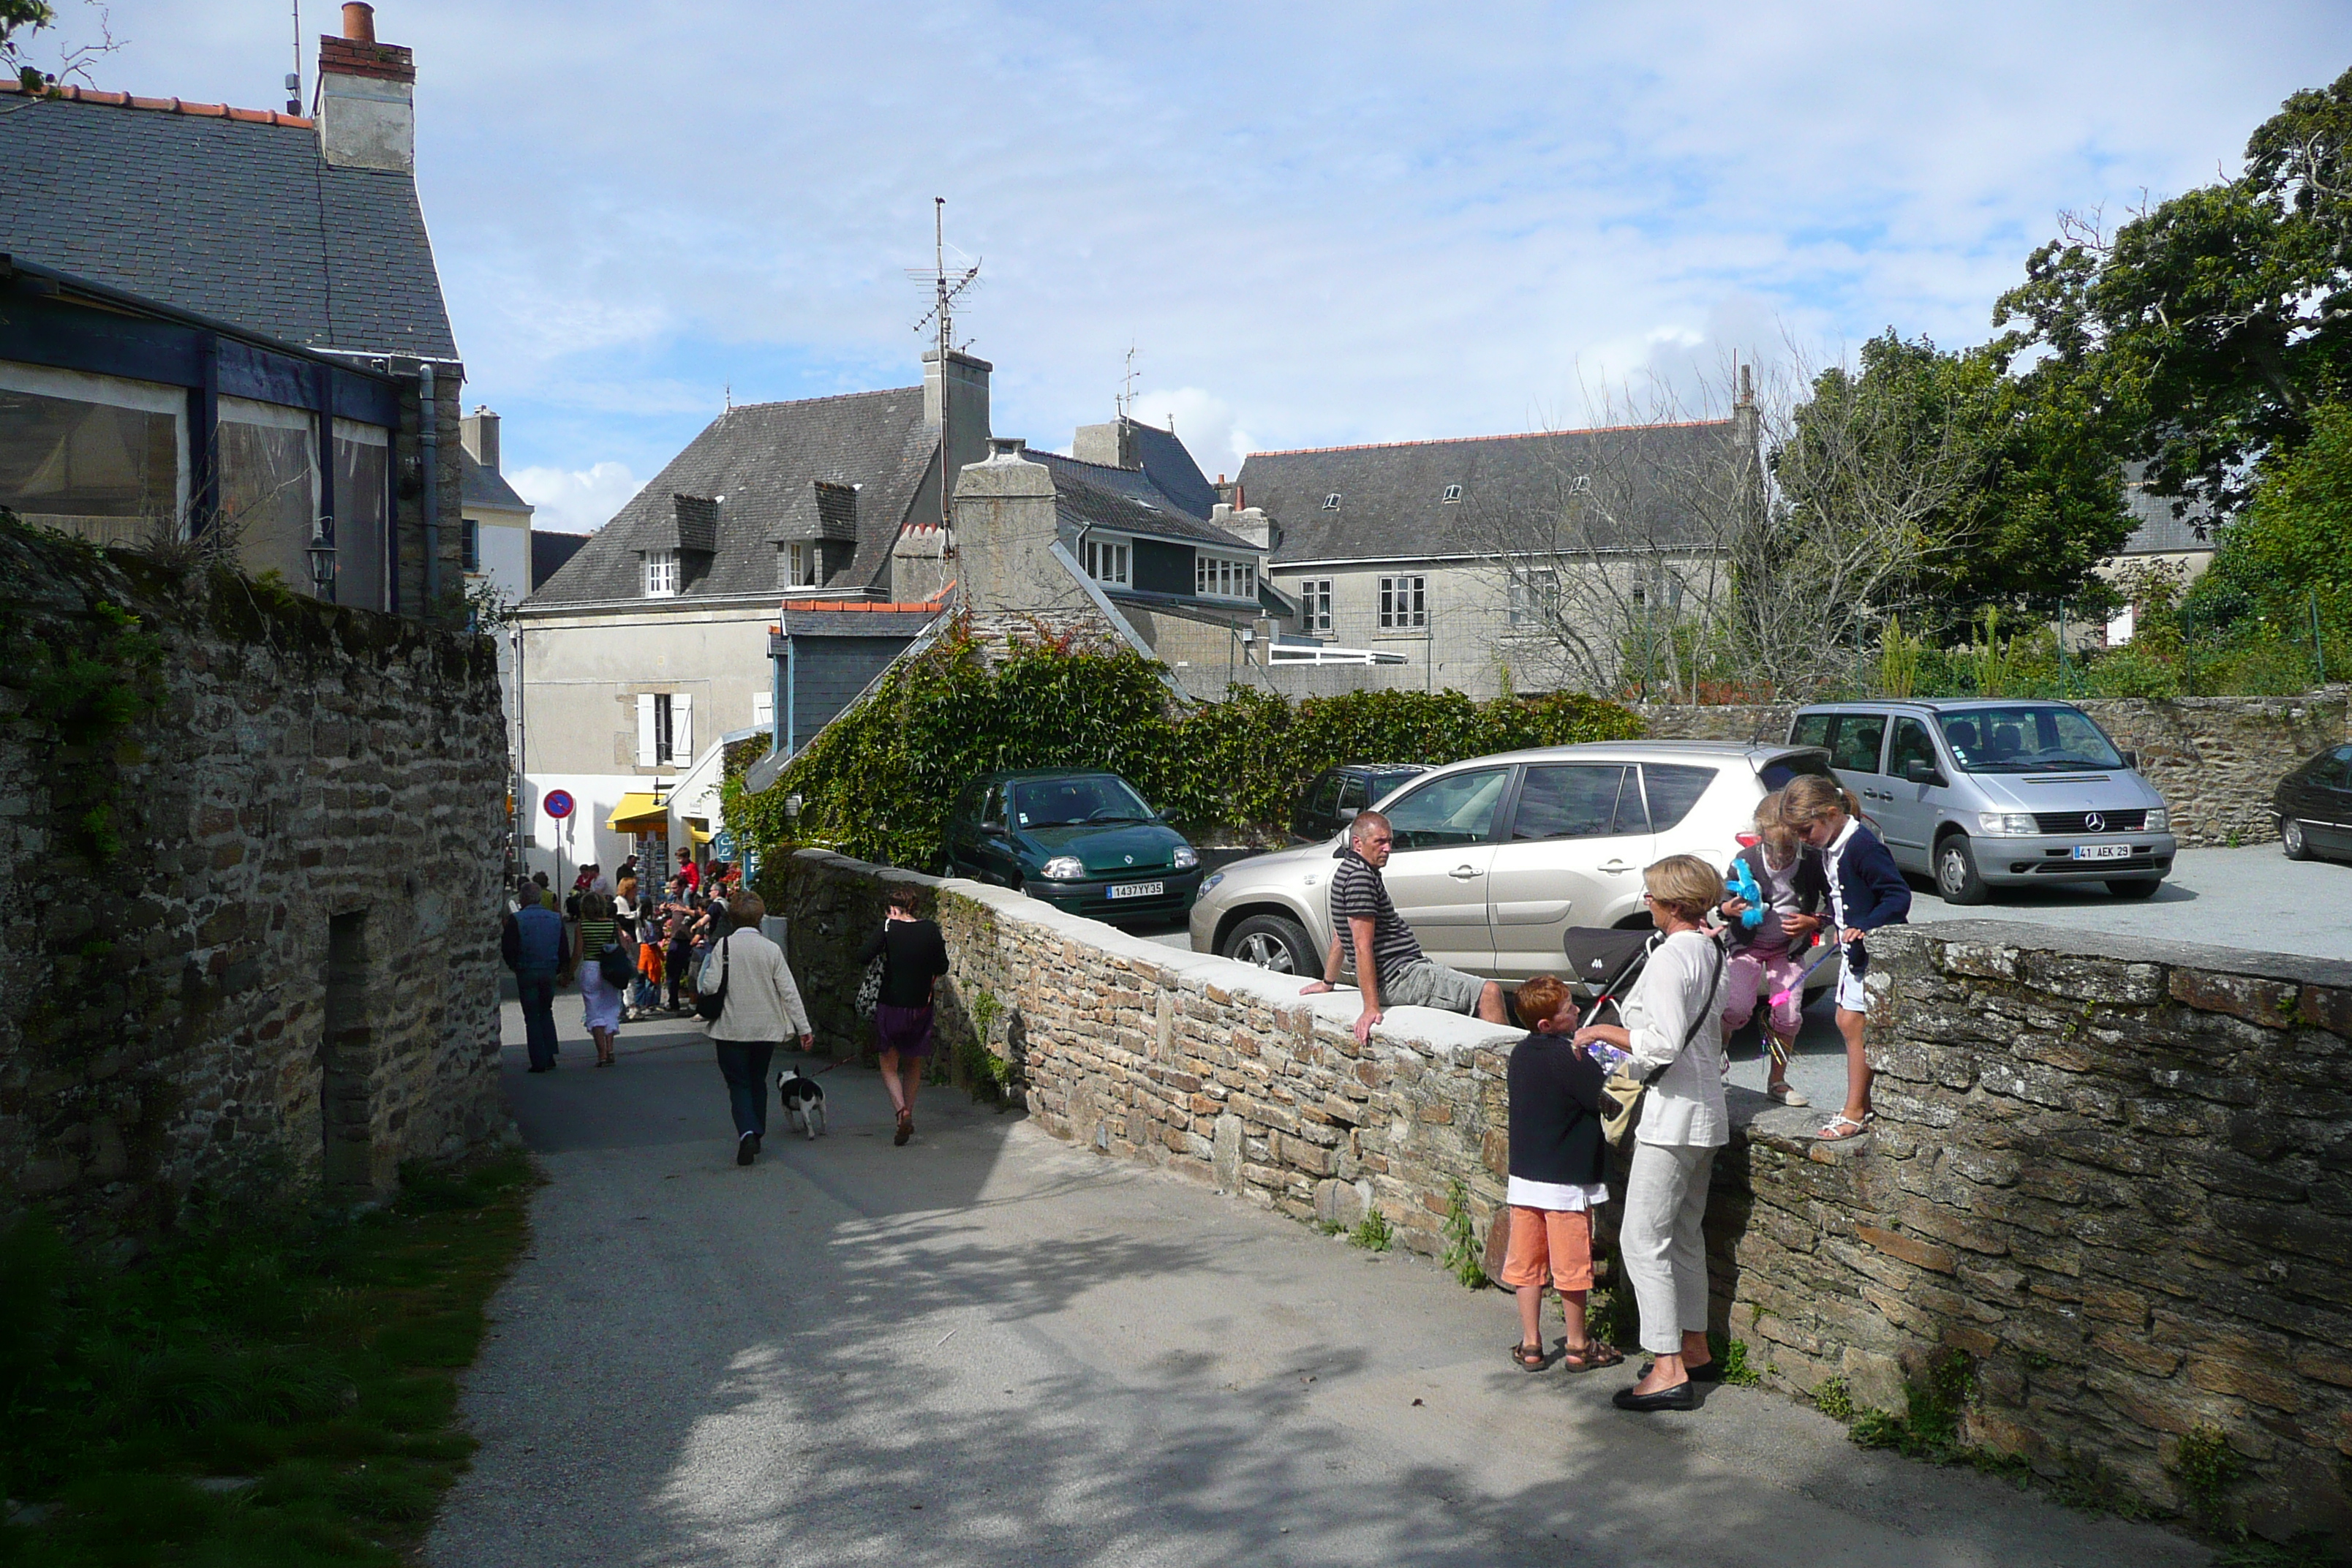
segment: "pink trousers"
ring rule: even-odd
[[[1726,1035],[1748,1024],[1759,1000],[1795,987],[1803,974],[1803,963],[1789,953],[1764,954],[1750,951],[1733,954],[1727,963],[1723,1015]],[[1783,1040],[1793,1038],[1801,1029],[1802,995],[1793,992],[1770,1007],[1769,1028]]]

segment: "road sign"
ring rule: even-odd
[[[566,791],[558,789],[547,792],[542,802],[543,809],[550,817],[561,820],[569,817],[575,808],[574,798]]]

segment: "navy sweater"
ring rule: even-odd
[[[1906,923],[1913,894],[1889,851],[1871,829],[1856,822],[1854,833],[1839,855],[1838,878],[1845,926],[1868,931],[1886,925]],[[1856,941],[1849,952],[1853,973],[1859,976],[1867,973],[1869,961],[1865,944]]]

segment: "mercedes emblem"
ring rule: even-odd
[[[2095,811],[2085,814],[2084,822],[2086,830],[2095,833],[2105,831],[2105,821],[2103,814]]]

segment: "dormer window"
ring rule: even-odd
[[[820,585],[822,572],[821,547],[816,541],[792,542],[784,546],[785,587],[790,588],[813,588]]]
[[[647,551],[644,559],[644,595],[649,597],[675,596],[678,592],[680,582],[678,552],[672,550]]]
[[[1458,503],[1461,500],[1463,487],[1459,484],[1450,484],[1444,487],[1441,499],[1443,503],[1447,504]]]
[[[1085,542],[1085,568],[1088,576],[1105,584],[1127,586],[1131,584],[1131,546],[1126,541],[1089,539]]]
[[[1591,489],[1591,478],[1589,474],[1580,474],[1574,477],[1570,482],[1569,489],[1570,494],[1580,495],[1589,494]]]
[[[1255,562],[1217,556],[1195,552],[1195,595],[1253,601],[1256,596],[1256,566]]]
[[[1339,492],[1329,492],[1324,499],[1322,504],[1322,510],[1338,510],[1341,502],[1341,496]]]

